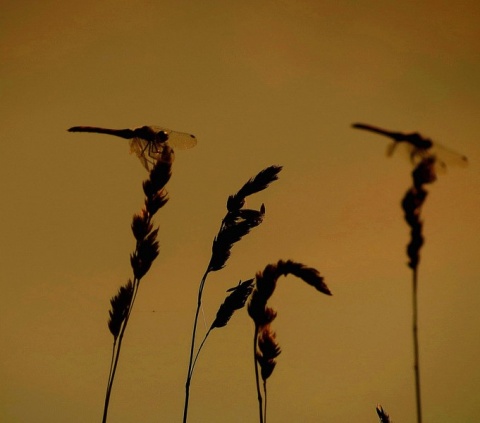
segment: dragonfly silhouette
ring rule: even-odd
[[[70,132],[85,132],[107,134],[117,136],[125,139],[129,139],[130,152],[135,154],[140,160],[143,166],[150,172],[154,165],[161,157],[163,149],[167,142],[169,146],[181,149],[188,149],[193,147],[197,144],[197,140],[195,136],[191,134],[174,131],[169,129],[156,126],[144,126],[132,129],[113,129],[85,126],[76,126],[67,130]]]
[[[418,133],[404,133],[385,130],[371,125],[359,123],[352,124],[354,128],[366,130],[392,138],[394,142],[388,146],[387,155],[391,156],[399,144],[403,143],[409,148],[410,158],[414,163],[418,162],[427,157],[434,158],[444,169],[449,164],[464,166],[468,165],[468,161],[467,157],[451,150],[425,137]]]

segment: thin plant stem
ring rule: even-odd
[[[267,407],[268,409],[267,403],[268,399],[267,394],[267,382],[265,379],[263,382],[264,400],[264,423],[267,423]]]
[[[419,355],[418,328],[418,316],[417,293],[417,277],[418,275],[417,270],[417,266],[413,270],[412,278],[413,286],[412,284],[413,320],[413,325],[412,329],[413,333],[414,351],[414,365],[415,379],[416,397],[417,419],[417,423],[422,423],[421,391],[420,390],[420,378]]]
[[[259,325],[255,323],[255,328],[253,340],[254,340],[253,345],[253,354],[255,373],[256,385],[258,405],[259,405],[259,423],[263,423],[263,410],[262,397],[260,388],[259,375],[257,359],[256,354],[257,356],[257,340],[259,329]]]
[[[113,343],[112,352],[112,357],[110,361],[110,369],[108,373],[107,390],[106,388],[105,395],[105,402],[103,408],[103,413],[102,422],[104,423],[107,421],[108,405],[110,401],[110,393],[111,387],[110,383],[112,379],[113,366],[115,362],[115,356],[117,344],[117,340],[115,339]]]
[[[422,232],[423,223],[420,217],[422,207],[426,199],[428,193],[423,186],[434,182],[436,178],[435,169],[435,156],[430,156],[424,158],[417,166],[412,173],[413,185],[407,192],[402,201],[402,207],[405,213],[405,219],[411,229],[411,239],[407,247],[407,254],[409,258],[408,266],[412,269],[412,326],[414,357],[414,369],[417,423],[422,423],[421,394],[420,373],[419,352],[418,329],[418,268],[420,260],[420,250],[425,241]]]
[[[109,372],[109,374],[107,384],[105,401],[104,406],[104,410],[102,420],[102,422],[106,422],[107,415],[110,395],[110,389],[111,385],[110,385],[112,377],[112,373],[115,360],[116,349],[117,345],[116,338],[113,344],[111,360],[111,362]]]
[[[376,411],[381,423],[391,423],[389,415],[387,414],[380,404],[376,406]]]
[[[188,407],[191,381],[194,363],[194,354],[195,346],[196,332],[198,321],[199,313],[201,308],[203,291],[207,276],[210,270],[211,269],[207,269],[201,280],[198,293],[197,306],[195,314],[194,323],[192,333],[192,338],[191,343],[189,363],[186,382],[185,387],[185,400],[183,418],[183,423],[187,423]]]
[[[225,327],[236,310],[243,308],[253,288],[253,278],[240,283],[237,286],[228,290],[229,294],[219,308],[215,318],[205,335],[196,353],[190,372],[190,378],[192,377],[196,363],[205,343],[213,329]],[[202,308],[202,316],[203,314],[203,306]]]
[[[271,183],[278,179],[277,174],[283,169],[279,166],[271,166],[258,173],[255,177],[250,179],[236,194],[229,196],[227,203],[227,213],[221,223],[219,231],[212,244],[212,255],[206,271],[201,280],[198,292],[197,306],[193,326],[188,369],[185,387],[185,399],[183,417],[183,423],[187,422],[191,380],[193,375],[193,370],[200,351],[210,331],[208,331],[197,353],[194,358],[196,336],[199,314],[202,307],[202,299],[205,283],[209,272],[217,271],[223,268],[231,254],[231,250],[234,244],[238,242],[254,228],[262,222],[265,212],[265,208],[263,204],[259,210],[244,209],[245,199],[248,196],[266,189]],[[221,327],[225,325],[231,315],[230,313],[226,321],[220,320],[220,326],[214,327]],[[245,300],[240,302],[239,308],[243,307]]]
[[[275,264],[267,265],[262,272],[257,272],[255,286],[250,296],[248,307],[248,312],[255,324],[253,348],[257,395],[259,406],[259,419],[260,423],[264,423],[266,420],[267,397],[266,384],[267,379],[271,376],[276,365],[276,359],[282,351],[276,339],[276,334],[271,328],[270,324],[277,317],[277,312],[266,304],[275,290],[277,281],[280,276],[295,275],[309,285],[313,286],[320,292],[327,295],[332,295],[326,284],[324,283],[323,278],[316,269],[308,267],[300,263],[289,260],[287,261],[280,260]],[[259,374],[258,367],[261,367],[261,374],[264,384],[263,384],[265,400],[265,404],[262,408],[262,396],[260,391]]]
[[[133,286],[134,286],[134,290],[132,298],[127,315],[121,329],[120,333],[118,337],[118,342],[116,342],[116,350],[114,342],[114,349],[112,359],[111,369],[107,386],[102,423],[107,423],[107,418],[109,403],[111,393],[115,376],[122,345],[123,338],[133,306],[140,281],[135,278]]]
[[[157,240],[158,228],[154,229],[152,219],[156,212],[168,202],[168,194],[165,187],[171,176],[171,168],[173,160],[173,150],[166,144],[162,150],[161,157],[157,158],[153,166],[150,170],[149,178],[143,181],[143,191],[145,195],[144,206],[139,213],[134,215],[132,220],[131,229],[136,241],[135,251],[130,255],[130,262],[133,272],[133,282],[130,278],[127,284],[121,286],[117,294],[110,300],[111,308],[109,312],[110,318],[108,322],[108,327],[114,338],[111,361],[106,392],[102,422],[106,423],[110,398],[121,350],[123,339],[138,291],[141,280],[149,270],[153,262],[159,253],[159,245]]]
[[[207,332],[198,349],[194,359],[190,373],[190,378],[192,377],[195,366],[200,353],[210,333],[212,329],[212,326]]]

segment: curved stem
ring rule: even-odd
[[[417,423],[422,423],[421,395],[420,390],[420,378],[419,355],[418,330],[418,315],[417,292],[417,270],[416,266],[413,270],[413,288],[412,292],[413,314],[413,328],[414,354],[414,362],[415,382],[416,396],[417,418]]]
[[[265,379],[263,383],[264,399],[264,423],[267,423],[267,388],[266,381]]]
[[[188,406],[191,380],[194,362],[193,360],[194,356],[195,344],[196,332],[198,321],[199,313],[201,308],[202,298],[203,291],[206,279],[210,269],[207,269],[201,280],[198,293],[197,306],[194,321],[192,333],[192,338],[191,342],[189,363],[186,382],[185,387],[185,398],[183,418],[183,423],[187,423]]]
[[[195,366],[196,363],[199,355],[212,329],[211,327],[210,327],[198,349],[194,359],[190,373],[190,380],[193,376],[193,374]]]
[[[257,339],[259,328],[259,327],[256,323],[255,326],[255,330],[253,340],[253,353],[255,373],[256,383],[257,394],[257,398],[259,406],[259,423],[263,423],[263,414],[262,397],[260,389],[258,366],[256,357],[257,349]]]
[[[116,372],[117,367],[120,354],[122,342],[123,338],[133,306],[140,281],[141,280],[134,279],[133,286],[134,286],[134,290],[127,315],[124,321],[118,337],[118,341],[116,344],[116,350],[114,342],[114,348],[112,354],[112,360],[110,368],[109,380],[108,380],[102,420],[102,423],[106,423],[107,419],[108,410],[110,397]]]
[[[104,406],[104,410],[102,420],[103,423],[107,422],[106,421],[107,416],[109,401],[111,388],[111,384],[113,368],[115,358],[117,343],[115,338],[114,344],[113,342],[111,361],[109,372],[109,374],[107,384],[105,401]]]

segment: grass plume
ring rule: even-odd
[[[210,329],[219,328],[226,326],[236,310],[243,308],[247,300],[253,289],[253,283],[254,279],[250,279],[246,281],[241,282],[235,287],[228,290],[227,292],[231,292],[222,303],[210,328]]]
[[[165,187],[171,176],[171,169],[173,161],[173,151],[168,145],[162,150],[162,155],[151,170],[148,179],[143,182],[143,189],[145,196],[144,205],[138,214],[133,215],[131,227],[136,243],[135,250],[130,256],[130,262],[133,274],[133,279],[129,279],[127,283],[120,287],[116,295],[110,300],[111,308],[109,314],[108,327],[114,339],[112,350],[112,355],[106,392],[102,422],[106,423],[107,419],[109,402],[120,355],[123,337],[130,317],[141,280],[149,270],[153,262],[159,253],[159,245],[157,240],[158,228],[154,228],[152,219],[156,212],[167,203],[168,197]]]
[[[388,151],[390,156],[398,144],[403,143],[409,147],[411,160],[415,167],[412,173],[412,185],[405,194],[401,203],[405,220],[409,226],[411,238],[407,246],[408,265],[412,270],[412,293],[413,321],[412,326],[414,349],[414,365],[417,423],[422,423],[422,414],[420,380],[419,350],[418,335],[418,268],[420,260],[420,250],[424,243],[423,228],[423,223],[420,217],[422,208],[428,193],[424,186],[433,182],[437,179],[436,168],[446,168],[446,163],[436,155],[435,150],[438,145],[431,140],[416,132],[412,133],[405,133],[386,130],[372,125],[355,123],[351,126],[355,128],[365,130],[391,138],[393,142]],[[468,160],[466,156],[450,151],[456,158],[455,163],[464,166],[468,165]]]
[[[389,416],[383,409],[381,405],[377,405],[376,410],[378,416],[380,420],[380,423],[392,423]]]
[[[230,195],[227,201],[227,212],[221,223],[220,228],[212,243],[212,254],[206,270],[200,282],[197,297],[197,305],[195,313],[191,340],[189,362],[185,387],[185,397],[183,419],[183,423],[187,423],[191,381],[193,374],[194,366],[207,336],[205,337],[196,354],[195,353],[196,332],[197,330],[199,313],[202,305],[203,292],[207,277],[210,272],[217,271],[224,267],[230,256],[233,245],[239,241],[255,227],[262,223],[265,212],[265,208],[262,203],[260,210],[244,209],[246,197],[266,189],[270,184],[278,179],[278,174],[283,167],[274,165],[264,169],[255,176],[247,181],[236,194]],[[225,322],[225,314],[222,322]],[[223,309],[221,313],[226,313]],[[222,323],[221,320],[215,321]]]
[[[253,289],[253,286],[254,278],[241,282],[235,287],[226,291],[231,292],[220,306],[218,310],[215,318],[203,339],[198,349],[193,362],[190,377],[192,376],[198,357],[209,335],[213,329],[225,327],[229,322],[235,311],[239,310],[244,307],[247,300]]]
[[[424,242],[423,232],[422,234],[423,223],[420,217],[422,207],[426,199],[428,193],[423,186],[432,183],[436,180],[435,166],[436,158],[432,155],[422,159],[412,172],[412,186],[406,193],[402,201],[402,207],[404,211],[404,217],[411,230],[411,236],[409,244],[407,246],[407,255],[409,259],[408,265],[412,270],[412,306],[413,310],[412,323],[412,327],[414,350],[415,393],[416,397],[417,422],[422,423],[422,417],[421,394],[420,373],[419,352],[418,329],[418,267],[420,259],[420,250]]]
[[[248,304],[248,312],[255,325],[253,344],[254,365],[259,411],[259,423],[266,423],[267,411],[267,379],[271,376],[276,365],[276,359],[282,350],[276,340],[276,333],[271,329],[271,324],[277,315],[276,311],[267,305],[269,299],[275,291],[276,285],[280,276],[294,275],[325,295],[332,295],[328,287],[324,282],[323,278],[316,269],[304,265],[290,260],[285,261],[281,260],[274,264],[267,265],[263,271],[256,274],[255,285]],[[263,381],[263,398],[260,388],[260,375]]]

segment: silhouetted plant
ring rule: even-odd
[[[202,298],[207,276],[211,272],[222,269],[230,256],[233,245],[249,233],[251,229],[259,225],[264,220],[265,208],[262,203],[260,210],[244,209],[246,197],[265,189],[273,182],[278,179],[278,174],[281,170],[282,166],[270,166],[260,172],[241,187],[236,194],[229,196],[227,203],[227,212],[221,223],[219,231],[212,244],[212,254],[208,265],[199,285],[196,309],[193,326],[188,369],[185,387],[185,398],[183,418],[183,423],[187,422],[190,388],[194,367],[200,351],[210,331],[214,328],[224,326],[228,321],[231,315],[233,306],[243,305],[248,294],[249,284],[245,282],[236,288],[220,309],[215,320],[195,355],[195,348],[196,334],[199,313],[202,306]]]
[[[243,282],[239,282],[238,286],[229,289],[227,292],[232,292],[226,297],[225,301],[221,305],[209,330],[226,326],[235,311],[244,307],[245,303],[252,291],[254,278],[253,278]]]
[[[422,423],[422,416],[420,374],[418,334],[418,267],[420,259],[420,250],[424,242],[422,231],[423,224],[420,218],[421,210],[428,193],[423,186],[434,182],[437,178],[436,173],[436,167],[446,168],[446,163],[436,155],[435,150],[439,148],[449,155],[455,157],[455,163],[465,167],[468,163],[467,157],[444,148],[418,133],[406,133],[389,131],[370,125],[358,123],[351,125],[355,128],[366,130],[392,138],[394,142],[388,149],[388,155],[392,154],[399,143],[403,143],[409,147],[411,160],[415,165],[412,175],[413,182],[412,186],[405,195],[402,201],[402,207],[404,211],[404,217],[411,230],[411,239],[407,246],[408,265],[412,270],[412,292],[413,320],[412,327],[414,350],[414,365],[417,423]]]
[[[259,423],[266,423],[267,411],[267,380],[271,375],[276,365],[276,359],[282,351],[276,340],[276,335],[271,326],[272,321],[276,318],[277,312],[266,304],[275,290],[277,281],[280,276],[294,275],[324,294],[332,295],[330,291],[317,270],[290,260],[284,261],[280,260],[275,264],[267,265],[263,271],[256,274],[255,285],[248,304],[248,312],[255,325],[253,344],[254,365],[256,382],[257,396],[259,408]],[[260,375],[263,381],[263,399],[260,387]]]
[[[386,413],[380,405],[379,404],[376,408],[376,411],[381,423],[393,423],[390,419],[389,415]]]
[[[436,180],[435,167],[435,156],[427,156],[416,166],[412,173],[413,185],[407,192],[402,201],[402,207],[405,213],[404,217],[411,230],[411,239],[407,247],[407,254],[409,258],[408,266],[412,269],[412,292],[413,320],[412,327],[414,346],[414,363],[415,385],[417,412],[417,422],[422,423],[421,391],[418,334],[418,297],[417,293],[418,283],[418,266],[420,259],[419,253],[424,241],[422,230],[423,224],[420,218],[421,210],[423,204],[427,196],[428,192],[424,189],[424,185],[432,183]]]
[[[143,189],[145,196],[144,206],[139,213],[133,216],[131,228],[136,241],[135,251],[130,256],[130,261],[133,273],[133,279],[129,279],[125,285],[120,287],[117,294],[110,300],[111,308],[109,315],[108,327],[114,338],[110,368],[106,392],[102,423],[106,423],[110,397],[120,354],[124,334],[130,317],[141,280],[149,270],[153,262],[159,253],[159,245],[157,240],[158,228],[154,230],[152,219],[156,212],[169,201],[165,187],[171,176],[171,168],[173,160],[173,151],[169,146],[165,145],[158,160],[150,171],[149,178],[143,182]]]
[[[198,349],[193,362],[190,376],[192,376],[198,357],[209,335],[213,329],[225,327],[230,320],[236,310],[243,308],[253,288],[253,283],[254,279],[250,279],[240,283],[235,287],[226,291],[231,292],[220,306],[215,318],[203,339]]]

